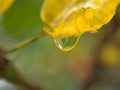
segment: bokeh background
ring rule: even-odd
[[[87,32],[83,35],[81,37],[78,44],[77,45],[72,51],[66,52],[60,51],[55,45],[52,37],[48,35],[35,42],[28,45],[23,48],[22,48],[15,52],[8,55],[7,57],[12,63],[16,68],[17,72],[29,83],[34,86],[41,87],[45,90],[120,90],[120,5],[117,9],[116,14],[111,22],[106,25],[105,25],[99,30],[95,33],[91,33]],[[3,14],[0,18],[0,47],[6,49],[8,49],[12,47],[16,44],[20,42],[25,39],[35,35],[39,33],[44,25],[45,25],[42,21],[40,17],[40,10],[44,0],[15,0],[15,1],[8,11]],[[14,83],[14,84],[4,78],[0,78],[0,90],[26,90],[26,88],[18,86],[18,85]],[[13,73],[13,77],[15,77]]]

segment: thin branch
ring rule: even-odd
[[[18,87],[22,87],[28,90],[45,90],[39,86],[34,85],[31,83],[25,80],[23,77],[18,71],[11,61],[7,60],[5,57],[5,52],[1,50],[0,51],[0,78],[2,78],[8,81],[9,82],[14,84],[18,86]]]
[[[39,34],[33,37],[31,37],[27,39],[26,39],[23,41],[19,43],[15,46],[9,50],[6,51],[6,53],[10,53],[16,51],[21,48],[39,39],[45,36],[46,35],[48,34],[44,31],[41,31]]]

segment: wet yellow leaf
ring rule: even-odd
[[[49,26],[43,29],[55,38],[64,38],[72,36],[79,36],[84,33],[88,31],[93,32],[94,32],[102,26],[107,23],[111,20],[115,13],[116,8],[120,2],[120,0],[45,0],[41,13],[42,18],[44,22]]]
[[[43,7],[41,11],[41,16],[43,21],[47,24],[44,28],[44,29],[48,34],[52,35],[54,39],[57,46],[60,49],[64,51],[68,51],[74,48],[76,45],[78,41],[80,36],[84,33],[89,31],[89,32],[93,33],[97,31],[102,26],[110,21],[114,15],[116,10],[116,8],[120,2],[120,0],[45,0]]]
[[[13,2],[13,0],[0,0],[0,15],[6,11],[10,6]]]

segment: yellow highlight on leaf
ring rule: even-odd
[[[0,0],[0,15],[4,13],[10,6],[13,2],[13,0]]]
[[[72,36],[77,37],[81,36],[84,33],[88,31],[91,32],[95,32],[101,27],[105,24],[109,22],[115,14],[116,8],[120,2],[120,0],[45,0],[41,13],[42,20],[48,25],[43,29],[49,34],[51,35],[55,38],[55,42],[57,38],[62,39],[66,39],[63,41],[71,41],[67,39],[64,38],[68,38]],[[62,46],[64,44],[60,42]],[[71,49],[67,49],[64,51],[69,50]],[[60,40],[58,41],[62,41],[64,40]],[[78,39],[75,40],[78,41]],[[74,44],[76,44],[75,42]]]

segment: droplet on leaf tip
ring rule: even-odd
[[[71,37],[63,38],[55,38],[55,42],[58,48],[63,51],[69,51],[73,49],[75,47],[78,42],[79,38],[79,36],[69,36]]]

